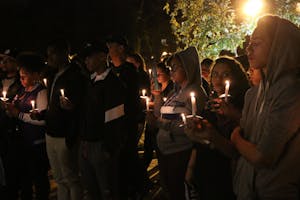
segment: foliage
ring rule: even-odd
[[[299,26],[300,24],[300,10],[297,9],[300,9],[300,4],[299,0],[274,0],[274,2],[276,9],[274,10],[274,14],[276,14],[291,21]]]
[[[215,58],[223,48],[235,52],[236,47],[242,43],[246,30],[241,28],[243,26],[237,24],[235,20],[235,13],[231,5],[230,0],[177,0],[172,11],[168,3],[164,8],[171,18],[170,21],[173,32],[177,39],[177,43],[180,47],[184,48],[188,46],[195,46],[198,50],[199,55],[201,59],[208,57]]]
[[[165,12],[170,16],[170,22],[173,33],[177,40],[178,49],[186,48],[188,46],[195,46],[198,50],[198,52],[201,60],[207,57],[212,58],[216,58],[221,50],[225,49],[236,53],[236,48],[242,44],[246,35],[251,33],[255,24],[255,18],[250,17],[242,20],[237,19],[236,15],[236,11],[232,6],[231,0],[174,0],[176,4],[172,5],[168,3],[164,7]],[[273,13],[288,19],[298,24],[300,23],[299,14],[296,10],[296,5],[298,0],[274,0],[275,8]]]

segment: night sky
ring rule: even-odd
[[[0,49],[11,47],[43,50],[48,41],[54,38],[61,37],[65,37],[69,39],[73,47],[73,51],[77,51],[85,42],[96,38],[101,40],[110,34],[120,34],[126,36],[132,48],[148,56],[163,50],[171,50],[173,44],[169,41],[174,41],[171,32],[169,24],[169,19],[162,9],[165,4],[165,0],[109,0],[105,1],[101,0],[1,0],[0,4],[1,10],[0,14],[1,20],[1,34]],[[170,43],[170,47],[165,47],[161,45],[161,39],[167,38]]]

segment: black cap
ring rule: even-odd
[[[80,56],[85,57],[92,55],[93,53],[97,53],[102,52],[107,54],[108,53],[108,49],[106,45],[105,44],[105,43],[98,42],[96,41],[92,41],[94,42],[89,42],[85,44],[80,54]]]
[[[126,38],[120,35],[111,35],[107,37],[106,42],[109,43],[117,43],[124,46],[124,47],[128,47],[128,42]]]

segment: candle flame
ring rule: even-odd
[[[186,124],[186,117],[184,113],[181,113],[181,117],[184,124]]]
[[[35,101],[33,100],[31,101],[32,109],[33,111],[35,108]]]
[[[47,79],[45,77],[43,80],[45,86],[47,87]]]
[[[195,97],[195,93],[193,92],[191,92],[190,95],[191,97]]]
[[[64,89],[60,89],[61,96],[64,97],[65,96],[64,93]]]
[[[146,94],[146,89],[143,89],[142,92],[142,96],[145,96]]]
[[[2,94],[3,94],[3,98],[6,99],[7,91],[3,91]]]

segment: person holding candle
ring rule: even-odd
[[[135,66],[137,73],[138,77],[138,81],[139,91],[143,92],[142,93],[142,96],[150,95],[150,79],[148,74],[146,71],[146,65],[144,59],[140,54],[136,53],[131,53],[127,56],[126,61],[130,63],[131,63]],[[145,112],[142,111],[145,109],[145,99],[143,98],[141,99],[140,100],[140,112],[138,118],[138,135],[137,139],[139,140],[143,132],[145,124]]]
[[[171,70],[171,77],[177,86],[172,95],[171,94],[161,107],[159,104],[160,112],[155,115],[152,113],[148,113],[147,118],[149,124],[156,125],[159,129],[157,139],[158,148],[161,153],[159,157],[160,172],[161,178],[169,198],[173,200],[180,200],[185,199],[184,191],[184,179],[187,166],[193,145],[193,143],[186,135],[182,126],[181,113],[184,113],[188,115],[192,114],[192,106],[190,97],[190,93],[194,92],[196,100],[197,114],[198,115],[203,111],[206,99],[207,99],[205,91],[201,86],[201,82],[198,53],[195,47],[190,47],[185,50],[179,52],[175,54],[170,58],[169,63]],[[154,105],[154,109],[156,110],[157,105]]]
[[[1,63],[1,69],[3,73],[0,79],[0,91],[2,96],[4,91],[6,94],[7,101],[0,100],[0,157],[2,158],[5,174],[6,180],[6,184],[3,189],[3,193],[0,192],[0,196],[9,199],[9,194],[16,193],[10,189],[15,188],[15,179],[13,178],[15,173],[14,167],[16,162],[16,151],[14,147],[15,145],[15,141],[13,138],[11,133],[15,131],[16,120],[8,116],[5,111],[6,103],[11,102],[16,94],[22,87],[20,81],[18,69],[18,65],[16,59],[17,53],[13,51],[6,50],[3,54],[0,54],[2,58]]]
[[[68,56],[70,52],[70,47],[68,42],[61,37],[50,42],[47,47],[47,63],[49,67],[48,72],[53,72],[47,74],[48,90],[48,107],[45,116],[47,132],[46,136],[47,152],[54,179],[57,184],[57,194],[58,200],[74,200],[81,199],[83,194],[82,186],[80,182],[78,161],[79,141],[79,119],[82,103],[84,88],[87,81],[80,68],[77,64],[69,61]],[[62,97],[60,91],[63,88],[65,97]]]
[[[249,87],[249,80],[247,79],[247,75],[243,67],[238,61],[233,58],[229,57],[219,57],[214,63],[211,69],[210,78],[210,86],[212,91],[214,95],[218,96],[224,95],[224,98],[211,98],[209,103],[213,103],[210,105],[218,109],[216,109],[221,115],[223,111],[222,107],[220,110],[220,104],[225,103],[225,92],[228,100],[227,105],[223,104],[224,108],[230,105],[235,105],[236,108],[241,111],[243,106],[244,100],[244,95]],[[237,119],[239,118],[237,115]]]
[[[231,145],[239,154],[234,181],[234,188],[238,200],[270,199],[274,200],[285,199],[289,199],[294,200],[299,199],[300,177],[300,162],[299,157],[300,151],[299,147],[300,143],[300,117],[299,113],[300,109],[299,74],[300,59],[299,55],[300,49],[300,30],[296,25],[285,19],[271,15],[267,15],[260,18],[251,37],[250,43],[247,49],[250,66],[261,70],[262,74],[262,78],[258,87],[254,87],[254,90],[246,93],[245,100],[240,126],[236,127],[232,133],[230,142],[222,142],[217,146]],[[191,133],[198,133],[196,126],[191,126],[188,131]]]
[[[7,93],[7,98],[12,99],[20,88],[21,86],[20,80],[19,77],[18,64],[16,60],[17,52],[14,52],[10,50],[7,50],[7,53],[3,54],[0,54],[1,55],[3,56],[2,65],[2,67],[1,67],[4,74],[4,77],[1,77],[0,86],[0,92],[6,91]]]
[[[166,100],[169,95],[173,92],[174,84],[170,76],[170,71],[168,67],[162,62],[161,62],[156,65],[157,71],[157,80],[160,85],[160,90],[152,90],[151,92],[152,94],[151,98],[150,107],[155,109],[159,116],[159,112],[160,108]],[[157,146],[156,137],[158,132],[158,128],[154,126],[150,126],[152,125],[148,123],[147,122],[145,131],[144,150],[144,163],[145,169],[147,169],[153,157],[153,150],[155,150],[157,156],[159,156],[159,151]],[[154,106],[155,103],[155,108]]]
[[[15,140],[19,143],[16,147],[17,153],[17,166],[14,166],[16,172],[15,176],[20,182],[21,196],[25,199],[33,199],[32,183],[35,187],[35,194],[36,198],[42,200],[48,198],[50,188],[49,184],[48,175],[49,164],[46,152],[45,133],[46,133],[45,122],[44,120],[35,120],[30,117],[30,112],[36,108],[37,110],[42,111],[47,109],[48,102],[47,101],[47,92],[44,86],[39,83],[39,74],[44,65],[43,59],[39,56],[33,53],[23,53],[17,57],[20,68],[20,79],[23,87],[16,95],[11,103],[7,104],[6,109],[8,114],[17,120],[17,124],[15,136]]]
[[[1,67],[5,76],[0,79],[0,91],[3,98],[5,92],[7,100],[4,101],[10,100],[10,102],[11,102],[13,98],[19,90],[21,87],[20,78],[19,80],[18,64],[15,57],[18,55],[10,54],[0,54],[3,58],[2,63],[2,67]],[[3,102],[0,102],[0,103],[3,107]],[[0,118],[1,120],[1,115],[3,114],[0,114]]]
[[[202,134],[217,134],[225,138],[229,139],[234,127],[238,125],[241,114],[243,103],[243,99],[245,92],[249,89],[249,84],[246,73],[240,63],[234,59],[229,57],[221,57],[216,60],[212,66],[210,74],[210,84],[217,97],[211,97],[208,103],[212,106],[208,106],[203,114],[204,120],[194,119],[198,121],[200,128],[202,125]],[[232,172],[231,165],[232,157],[230,148],[226,149],[225,153],[220,152],[219,148],[214,148],[215,145],[213,140],[203,137],[198,138],[193,135],[187,134],[193,141],[197,142],[196,147],[191,157],[190,164],[192,170],[187,172],[187,181],[195,184],[197,190],[201,199],[207,200],[228,199],[235,199],[232,184]],[[225,102],[225,98],[219,98],[219,96],[225,93],[231,94],[229,101]],[[227,84],[227,93],[226,90],[226,81],[230,82],[230,88]],[[210,145],[204,144],[205,140],[210,142]],[[187,119],[188,123],[191,120]]]

